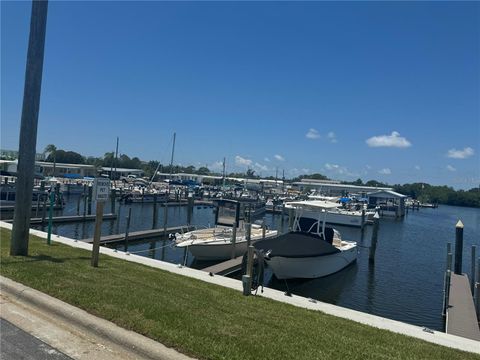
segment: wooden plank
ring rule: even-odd
[[[150,238],[159,237],[163,237],[164,229],[145,230],[133,232],[129,232],[128,239],[130,241],[140,240]],[[111,243],[120,242],[124,241],[125,237],[125,233],[118,234],[103,236],[101,237],[100,242],[102,244],[106,244]],[[193,230],[193,226],[184,226],[182,227],[173,227],[165,229],[168,234],[174,233],[182,231],[189,231]],[[86,239],[81,240],[88,243],[93,243],[93,238]]]
[[[467,275],[465,274],[460,275],[456,274],[451,274],[451,281],[449,301],[449,305],[447,309],[446,328],[446,333],[455,335],[475,340],[480,341],[480,332],[477,320],[477,317]]]
[[[241,266],[243,257],[242,258],[241,256],[236,258],[228,260],[218,264],[213,265],[203,269],[201,270],[203,271],[214,274],[221,275],[228,275],[238,271],[241,270]]]

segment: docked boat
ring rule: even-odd
[[[245,221],[240,218],[240,202],[232,200],[220,200],[217,205],[215,226],[209,228],[197,229],[183,234],[177,233],[175,236],[176,247],[181,248],[187,248],[194,257],[198,260],[225,260],[243,255],[247,250],[247,230]],[[259,240],[270,238],[277,236],[277,231],[268,229],[258,224],[251,224],[250,233],[250,240],[252,244]],[[234,234],[234,226],[235,228],[235,237]]]
[[[307,208],[311,208],[307,205],[312,205],[314,209],[317,205],[328,204],[325,211],[328,211],[327,223],[332,224],[349,226],[360,227],[362,226],[362,220],[364,224],[373,219],[375,211],[358,208],[348,207],[344,207],[340,204],[327,200],[307,200],[300,202],[289,202],[285,204],[285,208],[294,208],[300,204]],[[315,210],[305,210],[303,213],[303,217],[311,219],[316,219],[317,215]]]
[[[291,203],[295,208],[294,231],[281,235],[274,239],[266,239],[255,242],[254,247],[258,250],[262,250],[267,264],[272,270],[278,279],[305,278],[316,278],[326,276],[338,272],[356,260],[357,256],[357,242],[344,241],[338,231],[326,226],[327,218],[331,214],[327,211],[335,208],[335,203],[314,201],[300,202]],[[305,212],[316,214],[316,219],[304,216]]]

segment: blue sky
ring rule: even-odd
[[[290,177],[303,173],[320,172],[336,180],[375,179],[390,183],[425,182],[469,189],[480,184],[480,4],[476,2],[336,2],[247,2],[50,2],[49,7],[37,149],[40,153],[48,143],[95,157],[114,150],[116,137],[120,136],[120,152],[146,160],[169,162],[173,132],[177,133],[175,163],[220,169],[219,163],[226,157],[228,172],[252,168],[260,175],[274,175],[276,167]],[[1,148],[17,149],[29,26],[30,2],[1,2]]]

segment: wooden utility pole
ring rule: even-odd
[[[26,68],[19,143],[19,150],[17,171],[18,175],[16,185],[16,198],[10,251],[11,255],[28,256],[29,231],[33,188],[38,119],[43,66],[48,0],[32,1],[32,8],[29,39]]]

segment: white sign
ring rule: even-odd
[[[110,180],[105,178],[95,178],[93,185],[94,186],[93,191],[93,197],[94,197],[96,201],[104,201],[108,200],[110,189]]]

